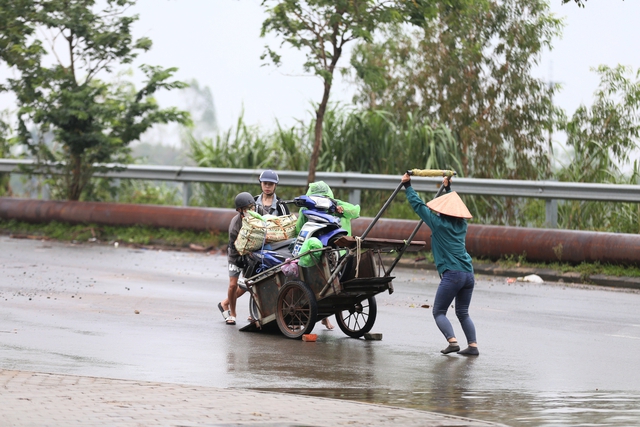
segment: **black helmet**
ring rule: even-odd
[[[265,170],[265,171],[261,173],[259,180],[261,182],[271,182],[277,184],[279,181],[278,175],[273,171],[271,170]]]
[[[240,192],[235,198],[235,206],[236,210],[248,207],[255,204],[255,201],[253,197],[250,193],[246,192]]]

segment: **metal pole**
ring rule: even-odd
[[[558,220],[558,215],[557,200],[553,199],[548,199],[545,201],[545,205],[546,227],[549,228],[557,228]]]
[[[183,206],[189,206],[189,200],[191,199],[192,193],[192,187],[191,182],[185,181],[183,184],[182,192]]]
[[[361,190],[359,189],[352,189],[349,193],[349,203],[353,204],[354,205],[359,205],[361,200]]]

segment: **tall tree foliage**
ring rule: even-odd
[[[563,5],[568,3],[575,2],[578,6],[579,7],[585,7],[585,4],[587,0],[561,0]]]
[[[41,42],[36,42],[31,44],[27,47],[24,42],[34,33],[34,28],[28,24],[33,19],[36,11],[36,3],[32,0],[14,0],[12,1],[3,1],[0,5],[0,59],[12,63],[24,63],[35,60],[42,51]],[[0,84],[0,91],[7,91],[6,84]]]
[[[629,67],[619,66],[612,68],[600,65],[595,71],[600,75],[600,83],[591,106],[581,105],[563,127],[567,135],[568,155],[563,166],[557,173],[558,178],[564,181],[598,183],[631,184],[639,184],[640,163],[636,157],[640,146],[640,70],[635,72]],[[560,206],[567,228],[604,230],[636,233],[640,233],[640,204],[610,204],[586,201],[571,201]]]
[[[631,154],[640,147],[640,69],[635,72],[630,67],[620,66],[613,68],[601,66],[594,70],[600,75],[600,82],[593,104],[589,107],[581,105],[563,127],[567,135],[566,145],[571,149],[570,161],[559,173],[560,179],[577,182],[616,182],[617,178],[622,175],[622,168],[629,165]]]
[[[11,131],[10,127],[4,119],[4,112],[0,112],[0,159],[12,157],[10,152],[12,143],[10,136]],[[10,174],[0,173],[0,196],[4,196],[6,194],[11,194],[11,190],[9,184],[10,178]]]
[[[309,167],[308,183],[314,181],[321,149],[324,118],[330,96],[334,75],[346,44],[355,40],[371,41],[374,30],[382,24],[399,20],[401,16],[395,6],[395,2],[390,0],[262,0],[268,15],[262,26],[262,36],[272,33],[281,38],[282,42],[305,52],[306,56],[304,70],[319,76],[323,84],[322,97],[316,108],[314,140]],[[268,57],[277,65],[281,63],[281,56],[268,47],[263,58]]]
[[[189,123],[188,114],[174,108],[160,109],[153,95],[160,89],[184,88],[185,84],[171,80],[176,69],[143,65],[141,68],[147,79],[139,90],[126,81],[107,83],[100,78],[113,72],[115,67],[131,63],[139,53],[151,49],[151,41],[147,38],[133,39],[130,28],[138,16],[126,16],[127,8],[134,4],[134,0],[47,0],[16,0],[2,6],[2,20],[7,29],[0,38],[0,59],[17,72],[18,78],[9,79],[7,87],[16,94],[18,105],[18,129],[20,139],[45,166],[48,161],[63,161],[62,182],[65,198],[78,201],[95,171],[94,163],[121,161],[127,153],[127,145],[155,124],[172,122]],[[48,145],[42,135],[52,131],[53,139]]]
[[[391,28],[382,42],[360,44],[352,58],[359,90],[356,100],[372,108],[383,107],[400,115],[418,114],[450,127],[460,146],[464,174],[479,177],[506,178],[536,178],[549,173],[547,153],[547,133],[554,123],[556,111],[551,102],[552,93],[557,89],[531,75],[544,47],[551,47],[551,39],[559,34],[562,22],[550,15],[546,0],[459,1],[438,2],[434,18],[430,18],[434,5],[428,5],[430,12],[423,19],[413,20],[413,29],[398,26]]]

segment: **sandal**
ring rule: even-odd
[[[230,311],[228,310],[225,311],[223,308],[221,302],[220,304],[219,302],[218,307],[225,321],[230,317]]]
[[[236,324],[236,320],[234,316],[230,316],[230,314],[226,319],[226,324],[229,325],[234,325]]]

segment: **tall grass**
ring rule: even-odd
[[[602,231],[640,234],[640,203],[623,203],[588,201],[562,201],[558,207],[559,227],[569,229]],[[585,175],[586,166],[575,161],[560,171],[559,178],[570,181],[591,182],[607,183],[615,185],[621,184],[640,185],[640,166],[637,159],[630,174],[625,176],[618,168],[596,169],[589,175]]]
[[[401,120],[384,110],[357,110],[334,106],[325,115],[322,153],[317,170],[322,171],[398,175],[409,168],[450,168],[458,171],[462,169],[459,161],[462,157],[457,142],[446,127],[429,123],[419,117],[410,114]],[[190,138],[191,155],[196,164],[203,167],[288,170],[304,171],[308,169],[312,143],[314,122],[301,122],[289,127],[278,125],[272,131],[249,125],[240,116],[235,127],[213,139]],[[579,201],[558,201],[558,227],[565,229],[572,229],[635,233],[640,233],[640,205],[631,203],[614,203]],[[483,224],[542,227],[546,224],[544,200],[517,198],[462,195],[474,215],[472,222]],[[560,181],[583,182],[608,182],[614,184],[637,184],[640,174],[637,160],[631,175],[625,175],[619,170],[600,166],[613,164],[609,160],[600,158],[608,155],[606,150],[597,155],[585,156],[580,153],[564,153],[568,161],[558,169],[554,178]],[[201,184],[197,186],[192,204],[201,206],[232,207],[235,195],[242,190],[256,195],[260,190],[257,181],[255,185]],[[363,191],[361,195],[362,216],[374,216],[390,195],[387,191]],[[416,218],[401,192],[384,216],[395,218]],[[278,193],[281,197],[292,198],[305,192],[306,188],[279,187]],[[349,199],[347,190],[335,190],[336,197],[345,200]],[[425,193],[425,200],[433,196]]]
[[[317,170],[335,172],[356,172],[372,174],[401,174],[409,168],[447,168],[460,169],[457,159],[461,158],[455,140],[445,127],[428,123],[412,115],[408,120],[401,121],[385,111],[360,111],[334,106],[325,115],[322,151]],[[300,122],[286,129],[279,125],[273,130],[265,130],[248,125],[241,116],[234,128],[212,139],[201,140],[191,137],[189,141],[193,159],[198,166],[207,167],[308,171],[313,137],[314,122]],[[193,204],[211,206],[232,206],[233,198],[240,191],[258,192],[257,182],[255,187],[249,186],[222,184],[205,184],[200,186]],[[366,191],[361,196],[365,216],[376,212],[389,195],[384,192]],[[293,189],[283,189],[289,198],[305,192],[305,188]],[[345,199],[349,196],[343,191],[336,191],[336,197]],[[408,210],[401,208],[395,208],[404,215]]]

